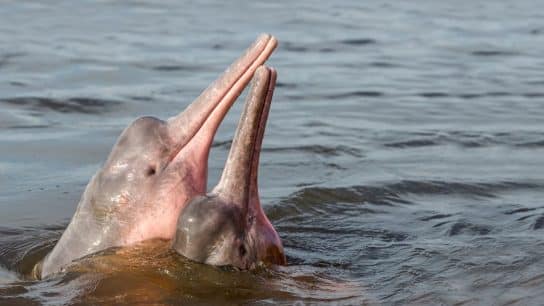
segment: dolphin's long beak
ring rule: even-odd
[[[225,115],[251,79],[256,69],[266,61],[277,45],[277,40],[269,34],[263,34],[251,45],[241,57],[237,60],[214,82],[183,112],[167,121],[168,134],[176,147],[172,154],[172,159],[180,158],[180,151],[192,151],[188,154],[207,160],[210,147],[218,127]],[[203,159],[198,162],[205,162]]]
[[[259,205],[258,201],[250,201],[258,197],[258,188],[257,183],[259,159],[261,147],[276,80],[276,70],[263,66],[256,70],[252,86],[248,95],[243,113],[236,131],[232,145],[219,183],[214,190],[213,193],[228,197],[231,203],[238,205],[242,205],[241,210],[246,213],[249,208],[248,205],[254,204]]]

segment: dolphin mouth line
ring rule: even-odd
[[[277,75],[275,70],[266,66],[262,66],[257,69],[253,78],[253,83],[246,99],[245,106],[238,124],[230,149],[220,180],[211,193],[220,195],[227,201],[234,203],[242,208],[242,211],[246,211],[252,201],[258,198],[258,177],[259,159],[267,121],[270,108]]]
[[[205,118],[201,125],[195,130],[183,144],[180,144],[178,148],[174,150],[166,165],[169,165],[201,132],[206,124],[215,117],[215,113],[220,112],[217,115],[221,116],[221,107],[226,104],[232,105],[238,96],[244,89],[251,78],[254,72],[259,66],[263,64],[277,46],[277,41],[273,36],[267,35],[265,43],[261,50],[251,55],[251,58],[246,61],[247,63],[244,68],[239,68],[240,72],[234,81],[221,93],[212,109],[205,115]],[[232,67],[229,67],[225,73],[228,74]],[[223,112],[227,113],[229,107]],[[209,89],[208,87],[205,91]]]
[[[266,94],[264,100],[263,106],[259,115],[258,121],[257,132],[254,138],[247,149],[251,150],[251,156],[249,160],[250,165],[248,190],[250,194],[258,189],[257,178],[258,180],[258,171],[260,158],[260,154],[265,131],[273,94],[276,85],[277,73],[274,68],[269,68],[268,71],[269,74],[266,87]]]

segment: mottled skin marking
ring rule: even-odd
[[[209,194],[198,196],[189,202],[179,217],[173,248],[179,253],[195,261],[218,266],[228,265],[243,269],[251,269],[261,264],[272,264],[285,265],[286,261],[282,244],[279,236],[265,214],[260,204],[258,192],[257,173],[261,146],[276,79],[276,71],[264,66],[256,70],[251,89],[242,114],[220,182]]]
[[[206,191],[208,154],[217,128],[231,106],[250,80],[257,68],[265,62],[277,45],[276,39],[268,35],[262,35],[241,57],[230,66],[220,78],[213,83],[183,112],[165,121],[151,117],[143,117],[136,120],[124,130],[103,166],[91,179],[82,196],[71,222],[54,248],[36,268],[43,278],[58,272],[78,258],[112,247],[132,245],[148,239],[173,239],[180,212],[189,200]]]

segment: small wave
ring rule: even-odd
[[[531,92],[527,93],[524,93],[523,96],[527,98],[539,98],[544,97],[544,93],[542,92]]]
[[[517,147],[524,148],[539,148],[544,147],[544,140],[540,140],[538,141],[525,142],[517,144],[516,145]]]
[[[418,220],[425,221],[429,221],[439,219],[449,218],[450,217],[454,215],[452,214],[437,214],[432,216],[424,217],[423,217]]]
[[[508,56],[519,55],[519,53],[517,52],[511,51],[491,50],[478,50],[471,52],[472,55],[477,56],[487,57],[496,56]]]
[[[344,155],[347,155],[360,158],[364,156],[362,152],[358,149],[353,147],[342,145],[335,146],[313,145],[301,145],[303,146],[281,147],[267,147],[263,148],[263,151],[268,152],[301,152],[314,154],[321,155],[325,157],[332,157]]]
[[[286,88],[293,89],[297,88],[297,84],[293,83],[287,83],[281,82],[277,82],[276,85],[277,88]]]
[[[535,221],[533,225],[533,229],[536,230],[544,228],[544,215],[540,215]]]
[[[24,231],[23,229],[15,228],[4,227],[0,227],[0,235],[4,237],[7,236],[19,235],[24,233]]]
[[[423,92],[416,95],[427,98],[438,98],[449,97],[450,95],[450,94],[443,92]]]
[[[174,71],[178,71],[185,70],[194,71],[195,69],[196,68],[191,66],[177,65],[160,65],[152,67],[153,70],[165,72]]]
[[[374,61],[376,62],[371,62],[369,65],[373,67],[386,68],[400,67],[399,66],[398,64],[394,64],[389,62],[379,61]]]
[[[27,85],[26,83],[17,81],[10,81],[9,84],[13,86],[22,87],[26,87]]]
[[[435,181],[407,181],[377,186],[357,186],[332,188],[322,187],[305,187],[287,197],[281,201],[281,205],[272,208],[271,213],[275,219],[302,214],[310,210],[321,210],[325,213],[349,213],[348,206],[338,206],[338,204],[369,204],[379,206],[393,206],[401,204],[414,204],[403,196],[407,194],[424,195],[457,195],[471,197],[483,197],[492,198],[497,197],[499,192],[507,190],[544,189],[544,185],[536,183],[510,182],[486,183],[470,183]],[[424,217],[423,221],[451,217],[445,213],[444,215],[434,215],[430,217]],[[367,207],[369,213],[376,212],[371,208]],[[329,207],[327,204],[336,204]]]
[[[414,133],[403,135],[402,140],[384,142],[383,146],[388,148],[405,149],[434,146],[448,144],[452,144],[467,148],[479,148],[492,145],[504,145],[519,148],[540,148],[544,147],[544,134],[537,132],[505,132],[491,133],[472,131],[474,132],[456,131],[436,131],[434,132],[426,133],[426,135]]]
[[[331,53],[336,51],[336,49],[328,47],[323,47],[325,48],[321,48],[320,47],[319,52],[324,53]]]
[[[523,207],[525,208],[521,208],[507,211],[508,212],[504,212],[504,214],[509,215],[515,214],[528,212],[536,210],[538,208],[531,208]]]
[[[543,97],[544,93],[540,92],[514,93],[514,92],[490,91],[492,92],[459,93],[437,92],[424,92],[416,93],[415,96],[433,99],[434,98],[446,98],[453,97],[467,100],[474,99],[490,97],[515,97],[536,98]]]
[[[350,187],[331,188],[317,187],[313,187],[305,188],[297,192],[288,198],[288,201],[294,203],[339,203],[356,204],[369,203],[377,205],[383,205],[390,206],[396,203],[406,204],[411,202],[402,199],[399,194],[387,187],[361,186],[354,186]]]
[[[168,61],[164,61],[143,63],[139,63],[135,64],[136,67],[148,70],[152,70],[162,72],[173,72],[180,71],[195,72],[199,72],[204,71],[209,68],[209,66],[203,65],[197,65],[193,63],[189,62],[185,62],[175,61],[170,60]]]
[[[407,193],[423,195],[447,195],[456,194],[466,196],[491,197],[496,197],[497,192],[508,190],[539,189],[544,188],[544,185],[536,183],[526,182],[512,182],[482,183],[466,183],[456,182],[434,181],[403,181],[390,185],[388,188],[400,194],[405,194]]]
[[[309,49],[310,48],[290,42],[286,42],[279,46],[283,46],[284,49],[291,52],[307,52]]]
[[[498,92],[493,92],[456,93],[440,92],[422,92],[411,94],[416,97],[421,97],[429,99],[433,99],[456,98],[466,100],[485,98],[514,97],[521,97],[529,99],[540,98],[544,97],[544,92],[516,92],[518,93],[510,92]],[[374,98],[386,96],[386,93],[380,91],[368,90],[356,90],[354,91],[350,91],[318,95],[287,95],[286,97],[291,100],[310,100],[327,99],[332,100],[339,99],[362,98],[360,97]]]
[[[377,98],[385,96],[384,92],[368,90],[369,91],[360,91],[356,90],[356,91],[341,92],[329,94],[316,94],[294,95],[286,95],[287,99],[292,100],[302,100],[306,101],[315,100],[337,100],[341,99],[362,98]]]
[[[350,92],[340,93],[328,95],[327,94],[326,98],[331,99],[342,99],[354,97],[379,97],[384,96],[384,92],[374,91],[354,91]]]
[[[528,215],[527,215],[520,217],[517,219],[515,220],[518,221],[522,221],[530,218],[534,216],[535,215],[530,214]]]
[[[450,230],[449,228],[448,235],[450,236],[454,236],[463,234],[470,235],[486,235],[490,233],[491,232],[491,228],[490,226],[474,224],[464,221],[460,221],[451,225]]]
[[[435,140],[429,139],[416,139],[414,140],[402,141],[398,142],[388,143],[384,144],[385,147],[396,148],[406,148],[419,147],[423,147],[439,145],[440,143],[441,142]]]
[[[37,97],[16,97],[12,98],[1,98],[0,103],[23,107],[36,111],[52,111],[62,113],[101,114],[111,110],[115,107],[119,106],[122,102],[115,100],[108,100],[91,98],[79,97],[64,99]]]
[[[382,241],[389,242],[395,241],[397,242],[406,240],[409,236],[405,233],[398,232],[394,232],[383,229],[357,228],[355,227],[348,229],[340,227],[337,228],[333,227],[320,226],[319,224],[311,225],[303,225],[299,224],[293,225],[288,225],[278,224],[277,226],[280,232],[287,232],[291,235],[298,233],[308,233],[318,235],[325,235],[331,237],[347,236],[348,235],[356,236],[360,238],[364,237],[371,238],[377,238]]]
[[[323,41],[316,43],[307,43],[303,44],[298,42],[286,42],[281,45],[286,51],[300,53],[314,52],[325,53],[330,53],[343,50],[347,48],[351,48],[364,46],[376,44],[378,42],[374,39],[370,38],[351,38],[337,41]]]
[[[340,43],[342,44],[355,46],[359,46],[372,44],[376,44],[378,42],[374,39],[368,38],[358,38],[354,39],[349,39],[341,40]]]
[[[218,141],[217,140],[212,143],[212,148],[222,148],[229,149],[232,144],[232,140]]]
[[[144,102],[152,101],[153,99],[152,97],[148,96],[127,96],[127,98],[128,98],[135,101],[146,101]]]
[[[10,53],[0,54],[0,68],[8,64],[14,58],[21,57],[26,55],[26,53],[20,52],[14,52]]]
[[[36,263],[44,257],[52,249],[66,226],[55,225],[53,226],[47,226],[27,228],[14,228],[0,227],[0,265],[5,267],[22,275],[29,275]]]
[[[458,94],[457,97],[464,99],[473,99],[482,97],[482,94],[476,93],[461,93],[463,94]]]

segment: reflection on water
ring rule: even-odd
[[[218,304],[334,303],[341,304],[538,304],[544,291],[543,231],[544,227],[544,124],[544,58],[544,10],[535,2],[430,3],[421,1],[392,4],[365,2],[321,3],[317,7],[314,2],[229,4],[210,0],[196,4],[143,1],[136,2],[7,1],[0,8],[0,136],[0,303],[17,305],[109,303]],[[138,115],[154,115],[164,119],[180,111],[261,32],[272,32],[281,44],[268,63],[278,69],[279,76],[261,158],[260,191],[265,210],[284,241],[289,266],[249,273],[194,264],[171,252],[160,241],[131,248],[109,250],[84,259],[65,273],[41,282],[29,278],[32,268],[55,244],[73,213],[85,185],[107,155],[120,131]],[[224,163],[241,108],[240,102],[233,107],[216,136],[210,160],[209,186],[214,186]]]

